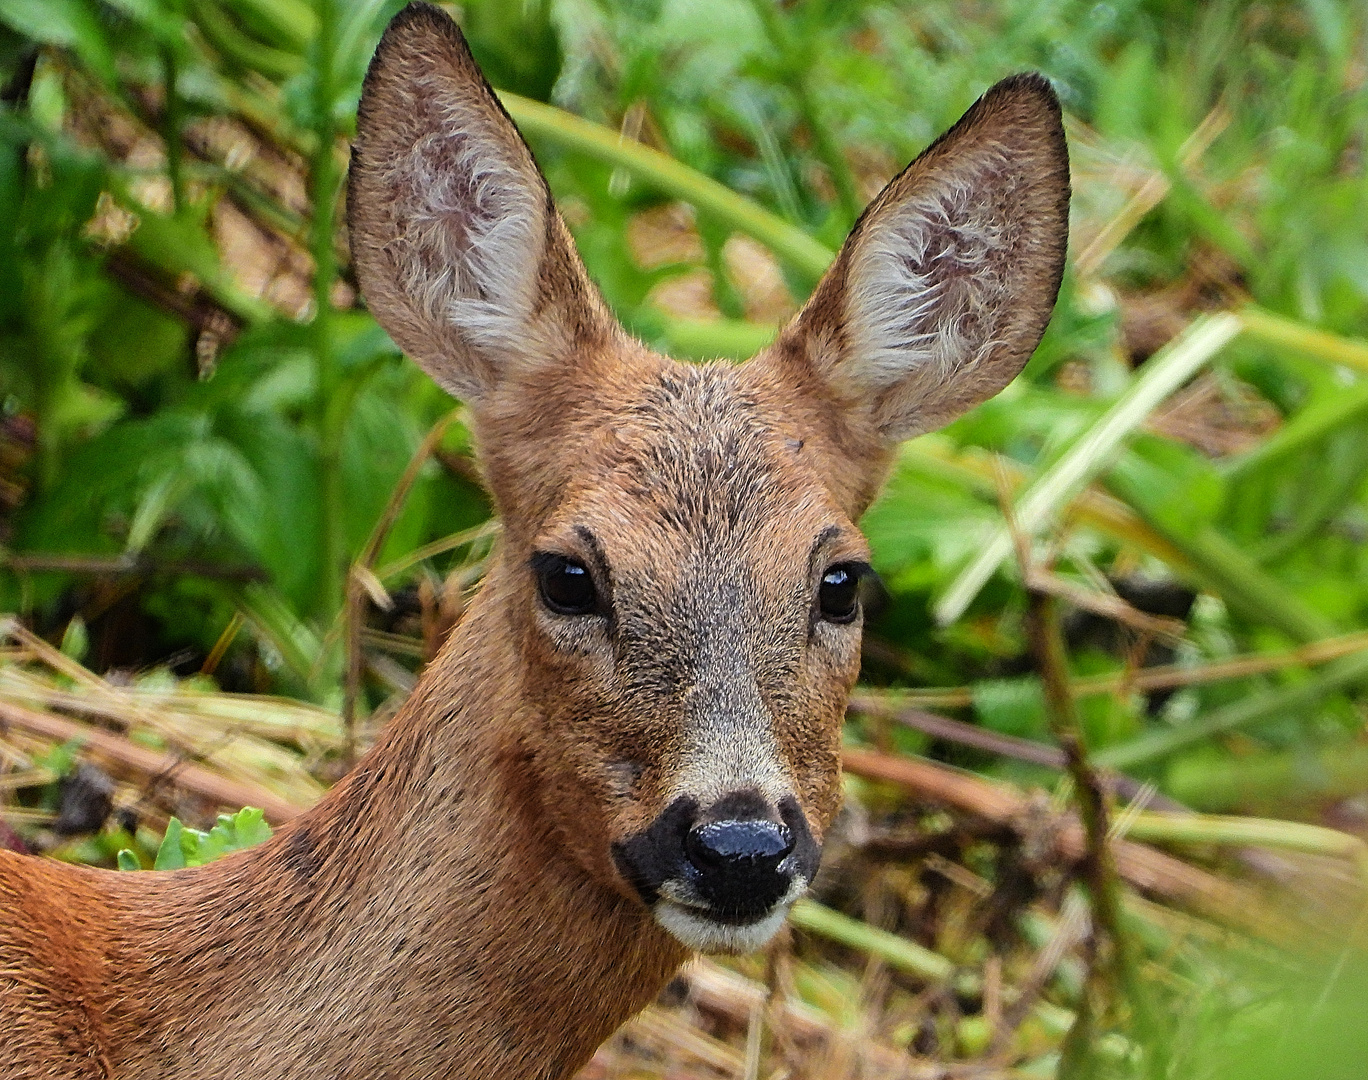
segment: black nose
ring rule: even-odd
[[[686,858],[697,872],[696,887],[710,903],[716,916],[744,921],[763,916],[788,890],[792,875],[779,869],[796,845],[788,826],[766,820],[742,819],[714,821],[694,827],[687,833],[684,843]]]
[[[753,873],[772,872],[793,849],[794,843],[789,830],[784,826],[764,820],[728,820],[709,823],[692,829],[686,836],[685,849],[691,863],[701,871],[719,871],[735,869]]]

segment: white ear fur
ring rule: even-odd
[[[389,246],[402,288],[422,315],[457,332],[468,347],[503,354],[508,361],[531,342],[523,340],[532,311],[545,236],[546,197],[538,179],[509,159],[508,146],[491,137],[482,118],[463,101],[446,99],[442,126],[421,139],[406,156],[396,159],[386,171],[386,181],[393,191],[397,231]],[[450,89],[434,78],[419,84],[418,93],[442,94]]]
[[[888,445],[939,426],[1000,390],[1023,366],[1045,330],[1063,271],[1069,191],[1067,156],[1057,100],[1040,76],[1018,76],[996,85],[941,139],[889,184],[858,222],[836,263],[790,331],[807,343],[808,357],[860,425],[871,424],[876,438]]]
[[[582,267],[534,159],[476,65],[455,22],[437,8],[413,3],[394,18],[379,44],[363,89],[349,181],[349,221],[353,260],[361,287],[373,313],[394,339],[448,391],[476,403],[497,384],[570,353],[571,340],[587,340],[612,325]]]
[[[974,200],[973,187],[966,176],[888,209],[855,250],[847,284],[847,312],[850,348],[848,377],[877,392],[910,379],[929,388],[959,368],[973,367],[994,343],[990,332],[995,306],[1009,299],[1008,285],[996,255],[1007,248],[1010,225],[987,216]]]

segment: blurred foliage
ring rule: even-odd
[[[1053,325],[1022,379],[968,418],[905,447],[885,495],[864,520],[887,595],[869,629],[865,683],[914,703],[924,687],[956,687],[957,715],[1003,735],[1046,741],[1049,728],[1023,630],[1024,592],[1008,559],[944,626],[933,615],[1002,522],[1000,486],[1023,491],[1066,463],[1193,320],[1220,310],[1243,313],[1239,335],[1202,360],[1199,375],[1161,405],[1129,415],[1115,455],[1099,461],[1032,532],[1064,580],[1186,623],[1182,642],[1145,641],[1081,610],[1065,623],[1075,677],[1119,677],[1123,690],[1084,699],[1080,721],[1090,748],[1193,807],[1264,812],[1368,831],[1363,649],[1314,665],[1295,659],[1208,680],[1209,666],[1345,636],[1368,622],[1368,347],[1368,15],[1348,0],[1193,3],[1189,0],[930,0],[478,0],[449,6],[496,87],[567,110],[673,158],[685,187],[706,176],[753,201],[733,214],[674,203],[628,160],[558,135],[554,118],[529,136],[593,276],[627,327],[677,356],[745,355],[804,299],[814,266],[749,239],[763,210],[801,238],[835,249],[867,199],[999,77],[1028,67],[1048,74],[1065,104],[1074,164],[1073,259]],[[399,0],[0,0],[0,605],[99,671],[166,666],[212,674],[224,689],[287,693],[340,707],[346,636],[361,634],[368,666],[352,706],[381,716],[405,693],[437,623],[477,580],[489,511],[460,421],[424,443],[451,404],[390,342],[355,295],[340,220],[346,146],[368,57]],[[1308,1006],[1246,1002],[1250,1068],[1198,1063],[1182,1076],[1296,1075],[1297,1039],[1268,1048],[1268,1030],[1311,1032],[1339,1017],[1339,997],[1311,989]],[[1039,766],[897,726],[880,734],[890,745],[1012,780],[1049,780]],[[390,604],[348,624],[348,566],[378,537],[368,559]],[[1126,689],[1137,665],[1186,670],[1162,693]],[[401,499],[391,498],[411,459],[419,467]]]

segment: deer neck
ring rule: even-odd
[[[129,1075],[219,1077],[559,1077],[571,1075],[611,1031],[655,996],[686,955],[643,911],[585,873],[570,856],[539,801],[537,778],[519,737],[516,661],[491,588],[471,610],[453,642],[373,749],[323,801],[260,849],[192,873],[136,876],[160,895],[143,899],[134,935],[153,999],[126,1020],[140,1029],[127,1063]]]

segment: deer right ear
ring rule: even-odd
[[[1001,390],[1022,368],[1042,336],[1054,306],[1064,267],[1070,189],[1067,152],[1058,101],[1044,77],[1022,74],[994,85],[951,129],[893,180],[868,207],[810,300],[757,363],[783,386],[795,387],[824,422],[827,444],[843,459],[839,484],[857,514],[872,494],[898,441],[937,428]]]
[[[382,37],[364,83],[349,176],[348,208],[351,251],[358,280],[372,312],[400,347],[449,392],[475,405],[499,383],[573,356],[579,346],[599,343],[618,329],[584,271],[532,155],[473,60],[460,29],[446,13],[427,4],[414,3],[397,14]]]

